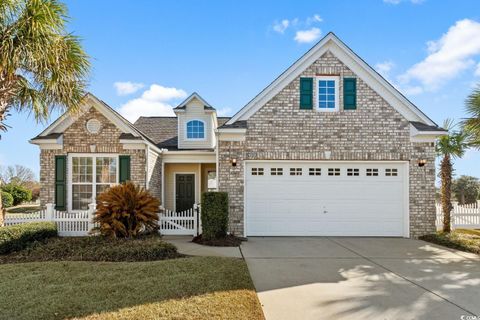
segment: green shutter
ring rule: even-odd
[[[126,155],[121,155],[123,156],[119,156],[119,182],[122,183],[130,180],[130,156]]]
[[[66,167],[67,157],[63,155],[61,156],[55,156],[55,209],[60,210],[66,210]]]
[[[312,109],[313,107],[313,78],[300,78],[300,109]]]
[[[355,110],[357,101],[356,96],[356,78],[344,78],[343,84],[344,98],[344,110]]]

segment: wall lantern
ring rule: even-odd
[[[427,161],[426,159],[422,159],[418,160],[418,166],[420,167],[424,167],[426,165]]]
[[[238,159],[235,158],[231,159],[231,162],[232,166],[236,166],[237,164],[237,160]]]

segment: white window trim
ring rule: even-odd
[[[315,95],[315,100],[314,98],[316,108],[315,109],[319,112],[338,112],[339,110],[340,100],[339,102],[340,93],[339,95],[340,87],[339,89],[340,77],[338,76],[319,76],[315,78],[315,87],[314,91]],[[326,108],[320,108],[319,105],[319,81],[321,80],[325,81],[326,80],[331,80],[335,81],[335,107],[334,109]]]
[[[206,135],[206,125],[205,121],[198,119],[189,119],[185,121],[185,126],[184,124],[185,130],[185,140],[190,141],[203,141],[207,140]],[[193,121],[198,121],[202,123],[203,124],[204,132],[204,138],[188,138],[188,123]]]
[[[73,172],[72,157],[92,157],[92,183],[81,183],[87,185],[92,185],[92,202],[96,201],[95,197],[96,193],[96,157],[108,157],[116,159],[116,180],[115,184],[119,184],[119,155],[110,153],[68,153],[67,174],[67,199],[68,203],[67,207],[69,212],[81,212],[86,210],[72,210],[73,198],[73,181],[72,176]]]

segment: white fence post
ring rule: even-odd
[[[199,234],[198,229],[198,205],[195,203],[193,206],[193,212],[194,210],[193,219],[194,219],[193,224],[193,235],[194,237],[198,235]]]
[[[46,204],[45,219],[47,221],[53,221],[54,215],[54,204],[50,203],[48,203]]]
[[[90,232],[94,227],[94,221],[93,223],[94,214],[96,210],[96,204],[94,203],[90,203],[88,206],[88,232]]]

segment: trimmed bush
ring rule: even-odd
[[[15,206],[21,204],[21,203],[26,201],[30,201],[32,197],[32,195],[31,191],[22,186],[14,184],[8,184],[2,187],[2,191],[6,192],[12,195],[13,199],[13,205]]]
[[[38,241],[57,236],[57,231],[56,224],[52,222],[32,222],[17,225],[2,227],[0,229],[0,254],[3,254],[24,249],[30,245],[33,241]]]
[[[1,193],[2,201],[2,208],[8,208],[12,206],[13,204],[13,197],[10,193],[2,191]]]
[[[161,240],[161,236],[157,234],[143,236],[133,239],[128,239],[120,238],[116,239],[102,236],[78,237],[58,237],[35,243],[24,250],[14,252],[8,255],[0,256],[0,263],[30,262],[37,261],[101,261],[124,262],[147,261],[153,261],[177,258],[181,256],[174,245]]]
[[[227,234],[228,224],[228,194],[225,192],[206,192],[202,194],[202,211],[201,215],[203,232],[202,235],[203,239],[208,240],[224,238]]]

